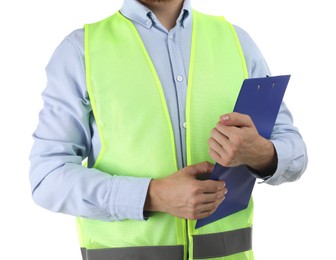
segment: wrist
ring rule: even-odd
[[[263,176],[267,176],[271,175],[276,171],[277,167],[277,154],[274,146],[272,142],[268,140],[263,138],[261,142],[259,142],[259,145],[255,153],[255,157],[253,161],[249,164],[247,165],[255,171],[258,172],[261,177]]]
[[[162,211],[161,207],[162,203],[160,203],[160,195],[158,191],[160,188],[159,189],[160,184],[160,180],[156,180],[152,179],[149,185],[145,202],[144,209],[146,211]]]

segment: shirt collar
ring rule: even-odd
[[[139,1],[135,0],[124,0],[122,7],[120,11],[123,15],[129,19],[134,22],[136,22],[146,27],[147,28],[151,28],[153,24],[157,21],[157,19],[154,13],[148,8],[140,3]],[[191,7],[190,0],[185,0],[180,14],[177,20],[177,24],[180,24],[183,28],[185,23],[189,18],[190,20]]]

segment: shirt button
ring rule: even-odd
[[[183,128],[186,128],[187,126],[186,122],[183,123]]]
[[[149,20],[148,21],[147,19],[146,24],[149,28],[152,24],[153,23]]]
[[[167,37],[171,40],[175,39],[174,38],[174,35],[172,34],[171,34]]]
[[[182,82],[183,80],[183,76],[179,75],[176,77],[176,79],[178,82]]]

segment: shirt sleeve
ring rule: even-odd
[[[264,183],[274,185],[278,185],[282,183],[295,181],[301,177],[307,166],[308,160],[306,148],[305,144],[299,132],[298,128],[293,125],[293,118],[291,113],[284,102],[282,102],[270,140],[274,146],[277,154],[278,162],[276,171],[268,177],[264,178]],[[266,62],[258,47],[248,34],[238,26],[234,26],[241,44],[250,78],[263,77],[271,74]]]
[[[33,136],[34,141],[30,156],[31,165],[30,170],[30,179],[33,199],[39,205],[49,210],[75,216],[108,221],[117,221],[127,219],[144,220],[143,208],[150,179],[129,177],[113,176],[95,169],[84,167],[82,161],[89,156],[92,146],[92,111],[86,88],[83,56],[83,30],[77,30],[65,38],[55,51],[46,67],[47,85],[42,94],[44,104],[39,116],[39,121]]]

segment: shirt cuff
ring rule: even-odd
[[[284,175],[289,166],[291,158],[291,154],[292,154],[287,147],[287,145],[279,140],[271,140],[274,146],[277,153],[278,162],[277,164],[277,168],[274,174],[268,178],[264,180],[264,184],[265,183],[272,185],[279,185],[284,182],[285,175],[284,177]]]
[[[249,173],[257,179],[261,179],[262,180],[261,183],[267,180],[273,176],[273,174],[272,174],[265,176],[261,176],[258,172],[247,166],[246,168],[248,169]]]
[[[127,219],[140,220],[145,220],[146,218],[144,215],[144,206],[146,198],[149,185],[151,178],[142,178],[118,176],[114,176],[115,179],[112,185],[110,201],[110,209],[111,215],[113,220],[118,221]]]

